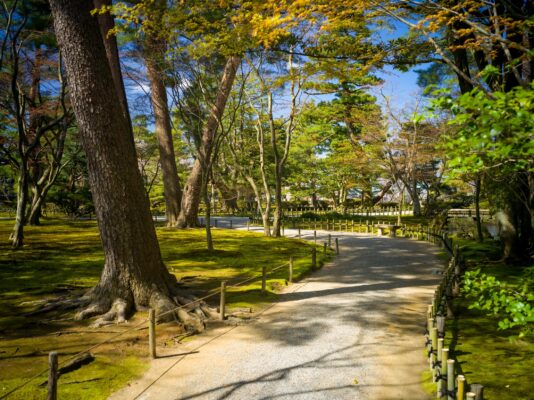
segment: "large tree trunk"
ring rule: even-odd
[[[122,76],[117,42],[115,34],[110,34],[109,31],[114,29],[114,17],[109,13],[102,14],[98,14],[98,23],[100,31],[104,44],[107,58],[111,71],[113,83],[124,115],[128,121],[131,130],[131,123],[126,94],[124,83]],[[95,9],[99,9],[105,6],[112,6],[112,0],[93,0],[93,2]]]
[[[162,169],[167,226],[175,226],[178,220],[182,195],[180,182],[178,176],[172,134],[171,122],[166,89],[163,76],[165,72],[162,66],[164,60],[165,46],[165,42],[149,39],[147,41],[147,54],[145,58],[147,69],[147,73],[151,86],[151,100],[154,112],[155,120],[155,131],[158,142],[161,169]]]
[[[105,313],[101,321],[115,320],[122,321],[133,308],[153,307],[162,310],[171,309],[173,303],[169,300],[175,293],[176,285],[175,278],[167,270],[163,263],[140,173],[137,166],[137,160],[128,119],[124,114],[119,97],[114,85],[110,67],[106,60],[106,54],[97,20],[91,16],[92,3],[84,0],[50,0],[56,34],[64,59],[71,89],[71,98],[87,159],[88,172],[100,235],[105,254],[105,264],[99,283],[83,298],[90,305],[78,314],[79,318]],[[204,327],[200,320],[189,315],[181,317],[182,321],[192,329],[200,330]]]
[[[232,56],[227,59],[223,74],[217,95],[204,129],[197,157],[194,163],[193,168],[184,187],[180,213],[177,224],[177,228],[195,227],[198,223],[198,213],[201,197],[203,173],[210,163],[216,136],[220,121],[224,113],[226,103],[231,91],[238,67],[241,61],[240,57]],[[205,171],[206,175],[209,175],[209,171]]]

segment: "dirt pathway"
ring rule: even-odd
[[[395,399],[427,399],[420,385],[421,375],[426,366],[423,349],[422,327],[427,303],[438,280],[435,271],[442,266],[436,256],[437,248],[424,242],[351,234],[338,234],[341,253],[334,261],[304,281],[290,287],[280,296],[280,300],[251,323],[236,327],[214,322],[213,328],[196,339],[179,347],[180,354],[157,359],[144,377],[113,395],[110,399],[203,399],[362,399],[384,400]]]

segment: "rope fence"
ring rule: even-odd
[[[294,257],[290,256],[289,261],[268,270],[266,266],[262,268],[262,274],[253,276],[236,282],[229,285],[227,281],[222,281],[220,288],[213,289],[206,295],[202,297],[193,299],[189,302],[158,314],[154,309],[150,309],[148,317],[143,319],[134,325],[125,330],[115,334],[59,362],[58,361],[58,352],[54,351],[49,353],[49,364],[47,368],[43,369],[20,384],[1,394],[0,399],[5,399],[12,394],[48,373],[47,390],[47,400],[56,400],[59,374],[60,368],[65,366],[79,357],[88,354],[93,350],[103,345],[107,344],[120,337],[136,330],[148,328],[148,352],[151,358],[157,358],[156,341],[156,326],[161,323],[161,318],[170,314],[173,314],[180,310],[188,309],[208,299],[216,296],[220,296],[219,316],[221,320],[226,319],[225,311],[227,290],[239,287],[251,282],[262,279],[262,294],[266,293],[267,277],[284,268],[288,268],[287,283],[293,283],[293,275]],[[316,247],[313,247],[311,251],[311,270],[317,269]],[[308,257],[298,258],[300,260]]]

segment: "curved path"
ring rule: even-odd
[[[423,346],[422,328],[426,307],[438,279],[435,271],[443,267],[436,256],[438,249],[429,244],[412,240],[339,233],[332,236],[339,237],[341,255],[304,281],[291,286],[280,296],[280,300],[260,315],[254,322],[236,327],[218,323],[194,340],[178,347],[179,354],[155,360],[144,377],[113,395],[110,399],[203,399],[362,399],[428,399],[421,387],[421,376],[426,367]],[[323,241],[326,233],[322,231],[317,239]],[[310,239],[312,231],[302,231]],[[286,229],[287,236],[296,232]]]

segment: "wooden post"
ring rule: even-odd
[[[289,273],[288,282],[291,283],[293,282],[293,256],[290,256],[289,261]],[[312,252],[316,250],[313,247]],[[313,252],[312,254],[312,261],[313,259]],[[313,268],[313,265],[312,266]]]
[[[336,254],[339,255],[339,244],[337,236],[335,239],[335,244]]]
[[[313,233],[314,237],[314,244],[318,243],[317,242],[317,234],[315,229],[314,231],[314,235]]]
[[[354,232],[354,220],[352,220],[351,223],[351,228],[353,234]]]
[[[214,227],[217,228],[218,226],[218,220],[216,219],[214,219]]]
[[[312,249],[312,269],[316,269],[317,265],[316,260],[316,249],[314,246]]]
[[[247,231],[250,231],[250,221],[247,221]]]
[[[220,320],[224,320],[225,318],[225,306],[226,302],[225,298],[226,282],[227,281],[221,281],[220,296],[220,309],[219,307],[220,313]]]
[[[264,265],[262,268],[262,286],[261,290],[262,294],[265,294],[266,292],[266,268]]]
[[[298,238],[301,238],[301,229],[299,226],[298,231]]]
[[[328,247],[331,248],[331,234],[328,234]]]
[[[455,386],[454,367],[455,361],[451,359],[447,359],[447,393],[448,391],[447,399],[450,400],[455,400],[454,396]]]
[[[58,368],[58,353],[54,351],[49,353],[49,366],[48,381],[48,385],[47,390],[48,388],[47,400],[57,400],[57,390]]]
[[[457,380],[457,388],[456,399],[459,400],[464,400],[465,390],[465,377],[462,375],[458,375]]]
[[[230,229],[233,229],[233,220],[230,220]]]
[[[324,253],[326,256],[327,252],[327,242],[324,242]]]
[[[149,354],[152,359],[153,359],[157,358],[156,349],[156,313],[154,309],[150,309],[149,312]]]

